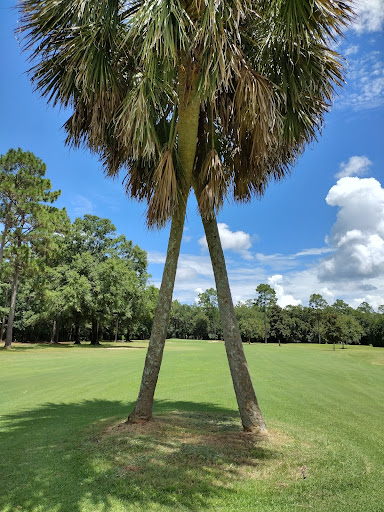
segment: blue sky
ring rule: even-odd
[[[317,143],[311,145],[293,168],[292,175],[282,182],[271,185],[263,198],[246,205],[225,204],[218,219],[234,302],[255,297],[255,289],[260,282],[269,283],[275,288],[281,305],[307,303],[311,293],[321,293],[330,304],[340,297],[355,307],[365,300],[375,308],[384,301],[384,0],[361,0],[357,6],[358,16],[336,49],[346,57],[346,86],[340,90]],[[125,196],[120,182],[104,178],[98,159],[86,151],[70,149],[64,146],[65,135],[61,128],[69,113],[49,106],[33,90],[26,73],[28,55],[21,52],[17,31],[18,17],[15,0],[0,0],[0,103],[0,155],[13,146],[31,151],[47,164],[47,177],[51,179],[53,188],[63,191],[57,206],[65,206],[72,219],[88,213],[112,219],[118,231],[147,251],[152,282],[159,286],[167,246],[169,227],[159,231],[148,231],[145,225],[145,207],[130,200]],[[181,302],[192,303],[200,290],[214,286],[212,270],[195,201],[190,197],[174,295]]]

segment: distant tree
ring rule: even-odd
[[[365,301],[364,301],[357,307],[357,311],[362,312],[360,313],[370,314],[374,313],[374,311],[371,305]]]
[[[324,313],[325,319],[323,329],[324,335],[327,341],[328,342],[333,343],[333,350],[335,350],[335,343],[341,343],[343,349],[346,343],[347,344],[359,343],[363,333],[363,329],[357,320],[352,316],[347,314],[337,313],[331,308],[327,308]]]
[[[267,324],[268,314],[269,308],[277,303],[277,299],[275,290],[269,285],[261,283],[257,286],[256,291],[259,294],[256,300],[256,304],[260,309],[263,313],[264,317],[264,342],[267,343],[268,341],[268,329]]]
[[[198,304],[203,310],[206,315],[209,319],[210,323],[209,333],[208,334],[210,338],[214,339],[218,339],[219,314],[217,293],[215,289],[209,288],[203,292],[198,295]]]
[[[312,312],[310,308],[299,305],[294,306],[292,305],[286,305],[285,311],[287,327],[289,331],[288,336],[288,341],[295,342],[307,342],[309,341],[312,329],[312,321],[311,314]]]
[[[370,304],[365,301],[359,305],[353,313],[354,317],[358,320],[364,331],[362,338],[362,342],[365,344],[371,344],[373,340],[373,329],[375,317],[374,311]]]
[[[208,332],[209,334],[210,321],[206,314],[199,308],[195,308],[192,321],[193,323],[193,334],[196,338],[201,339],[206,339],[209,337]]]
[[[340,299],[337,299],[332,305],[331,307],[338,313],[345,314],[350,314],[353,309],[352,307],[347,304],[347,303]]]
[[[91,321],[91,344],[97,344],[99,336],[101,322],[112,323],[118,328],[118,317],[121,325],[127,329],[140,301],[138,295],[146,283],[148,275],[146,271],[147,263],[146,252],[126,239],[125,235],[118,235],[115,227],[109,219],[91,215],[85,215],[84,217],[75,219],[70,232],[65,240],[63,248],[63,262],[82,277],[82,287],[76,287],[77,292],[83,291],[82,309],[81,314],[77,309],[79,297],[74,295],[75,304],[72,310],[76,318],[76,333],[79,329],[78,322]]]
[[[384,308],[383,306],[379,306],[379,313],[376,315],[372,330],[372,345],[380,347],[384,347]]]
[[[288,340],[290,333],[288,318],[288,315],[285,310],[276,304],[272,304],[269,310],[270,336],[276,341],[277,341],[279,346],[281,346],[281,341],[286,342]]]
[[[249,343],[253,340],[259,340],[263,339],[264,332],[263,327],[263,317],[262,313],[255,308],[253,302],[247,302],[249,303],[238,304],[235,308],[237,318],[239,325],[240,331],[243,338]]]
[[[145,289],[140,301],[139,305],[136,325],[134,329],[135,334],[140,338],[144,339],[148,339],[150,336],[154,319],[155,312],[159,294],[159,289],[152,285]]]
[[[172,304],[171,316],[170,319],[169,334],[171,337],[182,338],[186,338],[192,334],[193,328],[193,307],[186,304],[182,304],[176,300]]]
[[[51,192],[51,181],[45,178],[46,165],[32,153],[11,149],[8,153],[0,158],[1,202],[0,212],[2,216],[0,220],[4,226],[1,242],[1,265],[4,258],[4,249],[6,248],[6,256],[13,272],[13,276],[9,309],[5,347],[11,347],[17,292],[20,276],[28,270],[32,272],[37,272],[50,260],[55,251],[60,234],[66,231],[68,219],[65,209],[61,210],[49,205],[59,197],[61,191]]]
[[[317,329],[318,343],[321,344],[321,313],[327,306],[328,305],[325,299],[319,294],[312,294],[310,297],[309,302],[309,306],[314,310],[316,319],[317,327]]]

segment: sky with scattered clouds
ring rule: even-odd
[[[280,305],[297,304],[307,305],[311,293],[320,293],[330,303],[341,298],[355,307],[365,300],[375,308],[384,303],[384,16],[384,0],[357,0],[355,4],[357,16],[337,46],[337,51],[346,57],[346,85],[339,91],[318,142],[309,147],[293,169],[290,177],[269,187],[263,199],[244,205],[225,204],[218,218],[220,234],[226,258],[232,294],[235,302],[255,297],[258,284],[267,283],[275,288]],[[148,251],[149,269],[154,285],[160,285],[169,231],[169,226],[160,231],[148,231],[145,225],[145,206],[127,200],[119,181],[106,180],[96,157],[83,150],[70,150],[64,146],[64,133],[61,127],[68,116],[68,112],[50,107],[33,92],[26,73],[28,68],[27,55],[21,53],[15,0],[2,0],[0,7],[0,58],[2,73],[0,84],[1,119],[0,130],[0,155],[13,146],[32,151],[47,164],[47,176],[51,179],[53,188],[63,190],[58,205],[66,207],[72,219],[87,213],[111,219],[119,231]],[[175,287],[174,297],[182,302],[193,303],[198,293],[215,285],[202,225],[197,213],[196,202],[190,197]]]

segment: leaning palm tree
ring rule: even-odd
[[[198,200],[214,269],[228,357],[244,429],[266,429],[251,382],[235,319],[215,216],[227,194],[242,202],[262,193],[270,180],[283,177],[308,141],[312,140],[321,124],[323,114],[327,109],[333,86],[341,81],[338,55],[328,48],[328,41],[348,19],[350,10],[344,3],[331,0],[281,0],[271,3],[266,1],[212,0],[100,0],[21,0],[22,28],[26,33],[26,47],[32,49],[32,79],[37,89],[52,102],[72,107],[73,113],[65,125],[68,143],[85,146],[99,154],[108,175],[114,177],[123,171],[126,190],[131,197],[148,202],[147,221],[149,226],[161,226],[172,219],[169,243],[157,308],[138,399],[130,421],[148,420],[152,414],[153,398],[164,348],[188,196],[192,186]]]

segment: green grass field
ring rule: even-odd
[[[223,511],[281,512],[308,511],[319,512],[384,512],[384,350],[370,347],[351,347],[333,352],[331,346],[257,344],[244,347],[258,398],[268,426],[269,436],[265,439],[242,432],[223,343],[172,340],[167,342],[164,360],[155,398],[155,421],[143,426],[127,426],[121,423],[131,410],[138,391],[147,343],[139,342],[112,347],[19,345],[10,351],[0,350],[0,512],[57,512]]]

